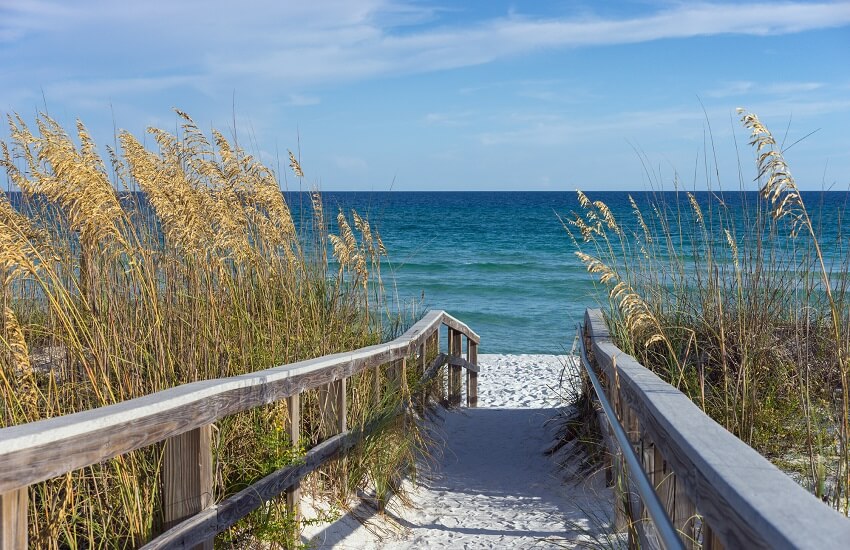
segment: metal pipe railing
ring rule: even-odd
[[[577,336],[579,341],[581,361],[595,390],[625,460],[632,479],[648,513],[654,524],[662,545],[668,550],[684,550],[684,546],[677,531],[673,525],[635,453],[625,431],[619,421],[590,362],[587,357],[582,327],[579,323],[577,327]]]

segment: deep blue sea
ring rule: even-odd
[[[388,259],[382,268],[386,287],[402,301],[417,300],[424,295],[424,304],[431,309],[444,309],[466,323],[481,336],[481,353],[563,353],[571,347],[576,325],[587,306],[599,305],[599,297],[590,276],[574,254],[575,247],[557,216],[569,217],[571,212],[580,210],[575,192],[327,192],[323,194],[327,218],[334,218],[339,207],[368,215],[371,224],[378,229],[388,251]],[[804,194],[804,199],[828,232],[836,230],[838,217],[850,197],[846,192]],[[638,228],[626,192],[587,193],[591,200],[603,200],[619,220]],[[630,193],[642,208],[652,199],[659,200],[689,216],[691,212],[685,193],[635,193]],[[725,197],[733,219],[742,208],[740,192]],[[307,207],[303,197],[290,193],[289,201],[295,211],[299,202]],[[695,194],[706,209],[711,196],[705,192]],[[759,201],[757,193],[746,193],[746,201]],[[742,217],[734,221],[741,225],[748,222]]]
[[[558,216],[568,220],[573,212],[583,212],[575,192],[323,192],[322,197],[330,231],[336,232],[336,214],[341,207],[348,214],[353,208],[379,232],[389,255],[382,264],[382,276],[390,303],[429,309],[444,309],[467,324],[481,336],[480,353],[564,353],[571,347],[576,323],[581,320],[585,309],[607,302],[603,289],[597,290],[593,279],[575,255],[576,248]],[[684,192],[588,192],[588,198],[605,202],[626,232],[641,232],[628,197],[632,195],[650,226],[658,222],[650,203],[662,205],[669,217],[689,219],[694,214]],[[850,201],[850,192],[809,192],[802,195],[816,226],[828,263],[847,259],[848,238],[841,231],[843,214]],[[734,223],[740,236],[752,221],[744,212],[752,213],[754,204],[764,204],[756,192],[722,194],[699,192],[694,194],[705,213],[722,205],[723,215]],[[285,196],[298,226],[312,215],[308,193],[286,192]],[[680,241],[677,226],[668,230],[682,254],[689,255],[687,235]],[[21,203],[20,193],[10,194],[13,204]]]
[[[323,193],[327,211],[339,205],[368,213],[370,223],[378,228],[389,255],[382,271],[386,288],[402,300],[419,300],[424,294],[424,304],[431,309],[443,309],[466,323],[481,336],[480,353],[560,353],[571,344],[574,323],[581,315],[585,306],[593,303],[593,288],[584,268],[573,255],[573,247],[556,214],[564,214],[577,207],[574,194],[563,193],[413,192],[383,193]]]

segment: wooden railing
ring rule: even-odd
[[[709,417],[681,392],[661,379],[614,345],[600,310],[594,309],[585,313],[584,342],[590,361],[605,381],[606,396],[630,442],[685,547],[710,549],[771,548],[845,549],[850,547],[850,520],[826,505]],[[616,522],[621,529],[629,531],[629,548],[650,548],[662,546],[623,464],[621,452],[611,437],[606,437],[617,498]]]
[[[144,447],[165,441],[164,462],[162,469],[163,509],[167,531],[147,545],[151,548],[212,547],[212,538],[271,498],[286,491],[288,506],[296,512],[299,480],[335,456],[354,446],[373,426],[368,425],[348,430],[346,414],[346,380],[357,372],[393,363],[402,377],[412,357],[425,378],[434,376],[445,363],[449,365],[447,400],[455,405],[461,402],[461,371],[467,370],[467,405],[477,404],[477,347],[480,339],[469,327],[443,311],[432,311],[394,341],[233,377],[192,383],[109,406],[37,422],[0,429],[0,550],[27,548],[28,486]],[[318,388],[323,422],[333,435],[308,451],[301,463],[278,470],[243,491],[214,504],[211,428],[214,422],[232,414],[286,399],[289,413],[288,435],[294,443],[300,440],[300,393]],[[447,325],[447,353],[439,353],[440,326]],[[466,339],[466,360],[461,356],[462,340]],[[434,358],[427,365],[426,356]]]

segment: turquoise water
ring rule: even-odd
[[[592,280],[574,254],[575,248],[558,218],[580,209],[574,192],[388,192],[354,193],[327,192],[323,194],[328,219],[340,207],[368,214],[371,224],[379,230],[390,256],[383,270],[386,286],[402,300],[416,300],[423,296],[426,307],[445,310],[465,322],[481,336],[481,353],[562,353],[572,345],[575,323],[580,320],[586,307],[599,304]],[[804,194],[810,208],[823,223],[826,243],[836,236],[838,216],[850,196],[843,192]],[[589,193],[591,200],[604,200],[620,222],[639,232],[626,192]],[[687,217],[692,213],[684,193],[637,193],[631,194],[642,207],[652,198],[666,202],[669,208],[678,209]],[[739,226],[749,222],[741,216],[741,194],[735,193],[726,197],[730,215]],[[295,211],[299,203],[308,205],[310,201],[291,193],[288,198]],[[707,209],[709,193],[697,193],[698,201]],[[758,201],[756,193],[746,193],[746,201]]]
[[[355,209],[378,230],[389,253],[381,271],[389,296],[402,303],[420,302],[429,309],[443,309],[465,322],[481,336],[480,353],[563,353],[571,348],[575,324],[581,320],[585,308],[599,305],[600,297],[589,274],[574,253],[576,249],[558,217],[570,218],[572,212],[582,211],[575,192],[325,192],[322,196],[331,231],[336,231],[335,220],[338,209]],[[819,228],[821,242],[828,263],[846,258],[847,238],[841,234],[841,220],[850,198],[849,192],[803,193],[806,205]],[[717,212],[718,204],[725,204],[722,214],[736,225],[736,235],[745,235],[745,227],[753,222],[744,215],[760,200],[755,192],[720,195],[701,192],[694,194],[708,217],[709,205]],[[649,201],[663,205],[668,211],[668,218],[682,217],[687,228],[693,213],[685,193],[631,192],[649,224],[656,224]],[[626,232],[641,232],[626,192],[590,192],[588,198],[605,202]],[[307,193],[285,194],[297,224],[310,216],[310,199]],[[687,257],[694,253],[687,241],[688,229],[682,231],[685,238],[680,241],[678,227],[668,229],[680,253]],[[20,194],[10,196],[15,205],[21,202]]]

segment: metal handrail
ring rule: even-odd
[[[638,492],[653,523],[664,547],[668,550],[684,550],[684,546],[678,533],[673,525],[634,451],[631,444],[612,407],[605,394],[604,389],[588,359],[583,336],[582,324],[577,324],[577,335],[579,342],[581,360],[594,388],[620,448]]]

